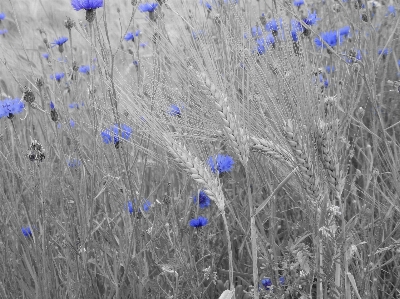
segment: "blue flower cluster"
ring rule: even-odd
[[[60,82],[61,79],[64,78],[65,74],[63,73],[54,73],[56,74],[51,74],[50,77],[50,79],[55,80],[59,82]]]
[[[118,125],[114,124],[113,128],[104,130],[101,134],[104,143],[107,144],[111,143],[118,144],[120,140],[119,139],[119,129]],[[122,139],[127,140],[129,139],[132,132],[132,128],[124,124],[121,124],[121,128],[122,130],[121,135]]]
[[[87,10],[91,10],[103,7],[103,0],[71,0],[71,4],[73,8],[77,11],[81,10],[82,9]]]
[[[27,237],[32,237],[32,231],[30,227],[25,227],[27,228],[22,227],[21,230],[24,236]]]
[[[127,205],[126,205],[125,209],[129,209],[128,210],[130,214],[134,213],[133,203],[132,201],[128,201]],[[143,205],[143,209],[146,213],[150,208],[151,206],[151,202],[148,200],[147,199]],[[136,204],[136,199],[134,199],[134,200]]]
[[[208,222],[208,219],[206,217],[200,216],[198,218],[192,219],[189,221],[189,225],[193,227],[198,228],[205,226]]]
[[[67,160],[67,163],[68,167],[72,168],[76,168],[80,166],[81,165],[81,161],[78,159],[71,159]]]
[[[59,37],[58,39],[54,40],[55,41],[51,44],[54,46],[59,45],[57,46],[62,46],[64,43],[68,41],[68,38],[66,37]]]
[[[199,202],[199,206],[202,210],[203,209],[210,206],[211,202],[210,198],[207,195],[204,191],[205,190],[201,190],[199,193],[199,200],[197,200],[197,196],[195,196],[193,197],[193,201],[196,205],[198,201]]]
[[[348,37],[350,33],[350,26],[346,26],[336,31],[332,31],[326,32],[321,33],[321,38],[317,37],[316,37],[314,41],[317,47],[320,48],[327,48],[326,44],[327,44],[331,47],[333,47],[337,45],[341,45],[346,37]]]
[[[133,33],[131,32],[127,32],[127,33],[124,37],[125,40],[127,41],[131,40],[134,41],[134,38],[139,36],[141,32],[139,31],[141,30],[137,30]]]
[[[154,10],[158,7],[158,3],[143,3],[138,6],[139,11],[142,12],[154,12]]]
[[[168,112],[169,114],[169,115],[173,116],[177,116],[180,117],[181,115],[181,109],[176,105],[171,105]]]
[[[217,172],[221,174],[222,173],[231,171],[234,163],[234,161],[232,157],[228,155],[224,155],[218,154],[216,158],[210,157],[209,158],[207,162],[210,167],[212,172],[215,173]]]
[[[25,106],[23,101],[22,100],[18,98],[14,99],[7,98],[1,101],[0,102],[0,118],[7,117],[11,118],[13,116],[22,112]]]

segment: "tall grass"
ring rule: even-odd
[[[59,4],[10,0],[0,6],[6,17],[0,24],[0,30],[9,29],[0,37],[1,91],[0,113],[10,108],[8,98],[21,98],[25,109],[0,114],[1,160],[0,298],[257,298],[398,298],[400,290],[399,157],[398,56],[399,17],[397,4],[368,1],[307,1],[298,7],[291,1],[158,1],[155,11],[142,12],[144,2],[136,1],[118,4],[104,0],[104,6],[88,13],[74,11],[67,0]],[[61,47],[51,44],[62,35],[69,40]]]

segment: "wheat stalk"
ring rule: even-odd
[[[295,159],[298,164],[299,169],[302,175],[306,188],[307,193],[314,199],[318,199],[319,191],[318,181],[313,170],[306,153],[306,149],[302,147],[301,141],[295,133],[292,122],[289,118],[286,125],[284,128],[286,138],[293,151]]]
[[[231,109],[228,104],[228,98],[219,90],[216,87],[211,81],[205,72],[198,75],[204,85],[211,91],[211,95],[215,97],[216,100],[215,103],[219,116],[220,115],[224,125],[223,127],[224,131],[231,143],[233,150],[238,156],[243,165],[247,165],[249,154],[249,139],[247,131],[239,126],[239,122],[235,114],[232,113]]]

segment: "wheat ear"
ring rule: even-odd
[[[289,118],[284,129],[287,140],[293,151],[295,159],[297,163],[305,184],[307,193],[314,199],[317,200],[318,198],[319,190],[318,181],[317,181],[313,170],[309,162],[309,160],[299,138],[295,134],[292,122]]]
[[[223,128],[225,133],[228,137],[231,143],[233,149],[240,159],[243,165],[247,165],[249,154],[249,138],[246,130],[240,128],[239,123],[235,114],[233,114],[228,104],[228,98],[219,90],[215,86],[207,75],[206,73],[201,73],[200,78],[204,84],[211,92],[212,96],[214,96],[216,100],[215,103],[217,110],[224,124]]]
[[[320,121],[317,131],[318,141],[318,145],[321,151],[321,157],[322,163],[327,173],[327,179],[329,184],[334,188],[337,199],[340,199],[342,190],[340,174],[340,168],[339,164],[337,160],[337,156],[332,153],[332,148],[329,143],[327,137],[327,125],[322,121]]]
[[[279,146],[274,144],[272,141],[261,138],[258,138],[253,136],[249,138],[252,140],[251,147],[252,151],[257,151],[261,152],[275,160],[276,160],[292,168],[294,168],[294,160],[291,154],[287,153],[287,151]]]

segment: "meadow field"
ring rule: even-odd
[[[400,63],[400,3],[396,0],[159,0],[152,2],[145,0],[0,0],[0,299],[97,299],[252,299],[270,298],[289,299],[400,299]]]

